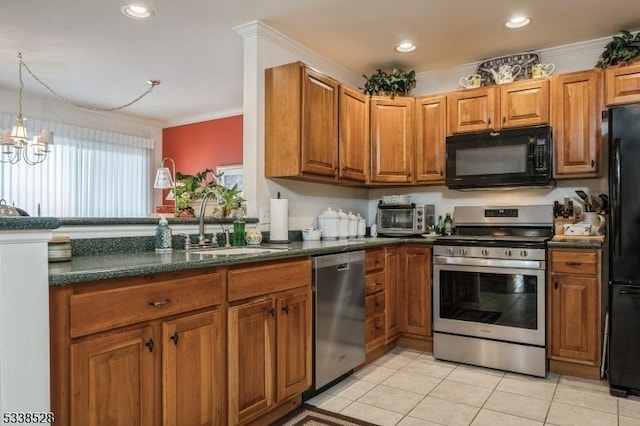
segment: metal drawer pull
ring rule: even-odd
[[[148,348],[149,352],[152,352],[154,347],[154,343],[153,339],[149,339],[146,343],[145,341],[145,346]]]
[[[571,261],[570,263],[569,261],[565,263],[567,264],[565,265],[572,266],[580,266],[583,264],[580,262],[575,262]]]
[[[284,306],[282,309],[282,311],[286,313],[284,314],[288,314],[289,313],[289,309],[288,305]]]
[[[149,304],[150,306],[159,307],[167,305],[171,303],[171,299],[167,298],[167,299],[161,301],[155,302],[149,302]]]

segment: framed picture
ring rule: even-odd
[[[241,191],[243,190],[243,164],[236,164],[234,165],[225,165],[216,167],[216,175],[223,173],[220,179],[220,183],[227,188],[231,188],[237,184],[237,188]]]

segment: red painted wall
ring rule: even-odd
[[[243,134],[242,130],[243,122],[243,115],[172,127],[163,129],[163,158],[168,157],[172,158],[176,164],[176,170],[184,174],[194,174],[206,169],[214,169],[219,165],[241,164],[243,160]]]

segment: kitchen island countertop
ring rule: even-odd
[[[92,281],[176,271],[221,266],[225,266],[306,256],[313,256],[360,250],[399,244],[432,244],[434,238],[361,238],[350,240],[320,241],[294,241],[288,244],[262,244],[257,248],[274,248],[282,250],[246,256],[223,256],[215,257],[210,254],[197,254],[198,248],[193,248],[189,251],[175,250],[171,253],[161,254],[149,251],[115,254],[80,256],[74,257],[69,262],[49,263],[49,286],[64,285]]]

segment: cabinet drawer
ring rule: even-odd
[[[385,286],[385,272],[380,272],[378,273],[370,274],[366,275],[365,280],[365,294],[368,295],[376,293],[384,290]]]
[[[370,296],[366,296],[365,301],[365,314],[367,318],[374,315],[384,312],[385,308],[385,292],[379,292]]]
[[[384,314],[380,314],[366,320],[365,325],[365,333],[366,351],[370,350],[384,343],[385,337],[385,319]]]
[[[310,258],[305,260],[283,262],[268,264],[256,264],[256,266],[243,267],[229,270],[228,276],[229,290],[229,301],[234,301],[310,285],[312,280],[312,267]]]
[[[551,257],[552,267],[552,272],[557,273],[573,273],[595,275],[597,272],[597,267],[598,257],[596,252],[586,251],[560,251],[554,250]]]
[[[384,249],[380,249],[376,250],[371,250],[366,252],[366,256],[365,260],[366,264],[366,273],[376,271],[383,270],[385,265],[385,253]]]
[[[70,295],[70,337],[76,337],[174,314],[218,304],[222,302],[222,289],[223,277],[221,273],[216,272],[187,278],[170,280],[79,294]]]

